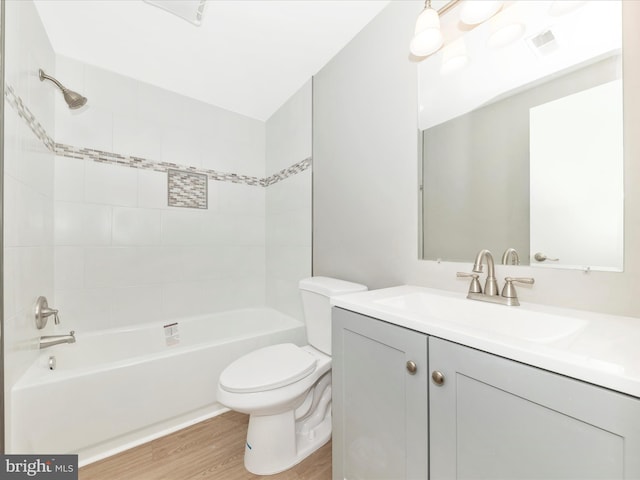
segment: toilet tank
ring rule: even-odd
[[[304,279],[299,282],[307,333],[307,339],[309,344],[326,354],[331,355],[331,314],[330,297],[352,293],[366,291],[367,287],[363,285],[333,278],[317,276]]]

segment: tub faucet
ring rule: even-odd
[[[484,291],[484,295],[489,296],[498,295],[498,287],[495,275],[495,268],[493,256],[489,250],[485,249],[479,251],[476,257],[473,268],[473,272],[478,273],[483,273],[483,260],[486,259],[487,267],[487,276]]]
[[[69,335],[55,335],[41,336],[39,343],[39,348],[42,349],[56,345],[66,343],[76,343],[75,331],[71,331]]]

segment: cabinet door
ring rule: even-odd
[[[430,370],[441,372],[445,378],[441,386],[430,380],[430,471],[432,480],[455,479],[539,479],[588,480],[640,479],[640,403],[638,399],[526,365],[435,338],[429,337]]]
[[[334,307],[332,328],[333,388],[333,479],[426,479],[428,470],[427,459],[427,437],[428,433],[427,412],[427,335]],[[415,362],[416,370],[411,373],[406,362]]]

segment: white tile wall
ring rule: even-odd
[[[54,210],[55,232],[55,244],[63,246],[82,246],[111,245],[112,208],[101,205],[56,201]]]
[[[200,143],[201,134],[197,132],[173,126],[166,126],[163,131],[161,160],[165,162],[174,163],[179,165],[201,167],[202,165],[202,155],[206,152],[203,152]]]
[[[162,289],[161,285],[142,285],[123,288],[115,288],[111,290],[111,306],[109,327],[122,327],[129,326],[141,323],[146,323],[156,321],[161,318],[162,312]]]
[[[159,161],[162,159],[163,147],[163,131],[161,125],[149,120],[133,116],[124,116],[118,115],[114,116],[113,135],[113,152]]]
[[[56,291],[60,291],[82,289],[84,285],[84,273],[85,269],[84,254],[84,248],[76,246],[57,246],[55,249],[54,262],[54,282]]]
[[[139,208],[125,208],[117,207],[113,209],[112,238],[113,245],[156,245],[160,244],[161,238],[162,211]]]
[[[85,160],[57,156],[55,159],[55,184],[56,188],[55,193],[56,200],[61,201],[80,202],[84,201]]]
[[[134,324],[159,319],[265,304],[265,188],[209,180],[208,210],[167,207],[167,174],[58,156],[55,163],[55,227],[56,301],[65,318],[65,325],[84,331]],[[88,97],[89,103],[82,116],[72,115],[64,105],[59,105],[57,117],[60,127],[58,142],[180,164],[264,177],[265,124],[146,84],[61,57],[59,75]],[[100,305],[100,315],[94,315],[95,305]]]
[[[138,192],[138,171],[135,169],[104,164],[89,161],[85,165],[85,200],[89,203],[96,203],[112,205],[133,207],[137,206]]]
[[[5,136],[4,165],[4,288],[4,386],[5,412],[12,412],[10,389],[38,355],[37,337],[52,331],[51,323],[44,331],[37,331],[33,317],[33,305],[39,294],[53,299],[54,290],[53,225],[53,192],[54,158],[5,100],[5,110],[2,128]],[[38,67],[53,72],[55,58],[43,27],[32,2],[5,2],[5,79],[29,107],[51,136],[54,132],[54,89],[38,80]],[[7,414],[5,438],[9,440],[12,436],[11,417]],[[10,442],[6,447],[7,453],[14,453]]]
[[[55,132],[55,140],[59,143],[67,144],[105,151],[113,151],[113,115],[108,109],[90,105],[89,100],[86,107],[78,110],[70,110],[63,101],[57,97],[56,101]]]
[[[311,276],[311,169],[309,169],[266,188],[266,298],[269,305],[302,320],[303,316],[298,287],[299,279]],[[275,173],[293,164],[311,156],[311,109],[312,103],[311,80],[287,102],[267,121],[266,160],[268,175]]]
[[[216,202],[218,206],[219,211],[233,214],[244,215],[264,215],[265,211],[265,199],[266,192],[264,188],[259,188],[252,186],[227,182],[217,182],[216,186],[217,194]]]
[[[160,209],[166,208],[168,200],[167,183],[167,173],[141,170],[138,173],[138,201],[137,205],[141,208]],[[211,209],[211,197],[208,202]],[[209,187],[209,192],[211,192],[211,181]]]

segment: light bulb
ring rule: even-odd
[[[410,52],[417,56],[426,56],[431,54],[438,50],[443,45],[443,36],[440,30],[440,22],[438,12],[430,7],[426,7],[420,14],[416,22],[415,33],[410,45]]]

